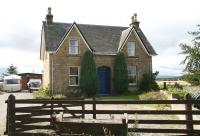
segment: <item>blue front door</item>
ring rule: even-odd
[[[99,92],[99,94],[109,94],[110,92],[110,81],[111,83],[110,79],[111,80],[110,76],[111,76],[110,68],[106,67],[102,66],[104,67],[99,67],[98,70],[99,86],[99,90],[98,88]]]

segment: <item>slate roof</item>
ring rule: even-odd
[[[85,39],[86,41],[92,49],[94,51],[98,53],[99,52],[104,53],[113,54],[117,53],[119,46],[125,38],[127,34],[130,30],[130,28],[126,27],[108,26],[96,25],[80,24],[76,24],[81,33]],[[44,32],[46,47],[46,51],[54,51],[58,48],[59,44],[63,39],[65,35],[68,31],[72,23],[58,23],[54,22],[50,25],[46,25],[46,23],[44,20],[43,25]],[[150,55],[156,55],[156,53],[141,30],[140,28],[137,32],[143,43]]]

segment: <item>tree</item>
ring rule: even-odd
[[[193,84],[198,85],[200,84],[200,76],[199,78],[200,72],[200,25],[196,25],[199,27],[197,31],[191,32],[188,33],[194,37],[194,39],[192,41],[192,45],[184,44],[186,43],[181,43],[180,46],[182,50],[181,54],[182,54],[186,55],[185,59],[181,62],[181,64],[185,64],[185,69],[183,70],[187,72],[188,73],[184,75],[184,79]]]
[[[3,78],[5,76],[16,74],[18,73],[17,68],[17,67],[12,64],[6,69],[6,73],[4,73],[2,74]]]
[[[123,53],[118,53],[116,56],[114,65],[113,78],[113,82],[114,88],[117,93],[121,94],[127,91],[128,91],[128,75],[127,66]]]
[[[96,95],[98,87],[98,80],[96,66],[94,59],[94,58],[93,54],[89,51],[86,51],[82,59],[81,65],[80,76],[80,87],[83,94],[88,97],[91,97]]]

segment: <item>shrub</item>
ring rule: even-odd
[[[80,88],[81,87],[75,86],[69,86],[67,81],[64,81],[62,85],[61,86],[61,94],[66,95],[64,96],[70,98],[70,97],[74,98],[79,97],[82,95]]]
[[[188,92],[188,91],[181,89],[179,89],[174,87],[170,87],[168,88],[168,92],[169,94],[173,94],[177,97],[176,98],[180,100],[180,99],[184,99],[184,97]]]
[[[127,66],[123,53],[118,53],[116,56],[114,65],[113,76],[113,82],[114,88],[116,92],[116,93],[121,94],[122,94],[128,91],[128,75]]]
[[[159,87],[155,80],[157,75],[158,75],[159,72],[156,71],[155,73],[149,74],[148,73],[144,74],[141,81],[140,80],[139,89],[142,91],[150,91],[154,90],[155,91],[159,90]]]
[[[84,55],[81,63],[80,78],[80,87],[83,94],[88,97],[91,97],[96,95],[98,87],[98,79],[97,74],[95,61],[94,60],[93,55],[90,51],[86,51]]]
[[[51,94],[50,95],[51,92],[49,86],[45,87],[43,89],[43,87],[38,90],[39,91],[33,92],[33,94],[34,98],[38,98],[36,99],[41,98],[50,98]]]

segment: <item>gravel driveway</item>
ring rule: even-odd
[[[9,95],[13,94],[16,98],[17,99],[31,99],[33,98],[32,93],[28,93],[28,91],[21,91],[23,92],[10,93],[0,92],[0,136],[2,136],[5,130],[6,118],[7,108],[7,104],[4,102],[8,99]]]

